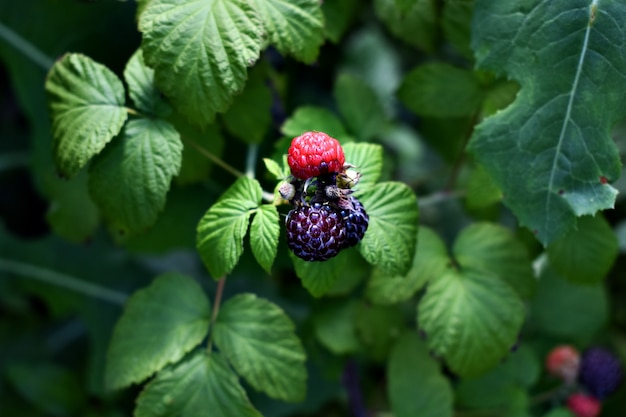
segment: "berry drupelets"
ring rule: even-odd
[[[363,237],[369,224],[369,218],[362,204],[352,195],[352,187],[358,183],[360,175],[351,164],[346,164],[343,149],[337,140],[322,132],[306,132],[292,140],[287,159],[292,176],[279,187],[280,196],[296,207],[289,212],[286,221],[286,235],[288,247],[296,256],[307,261],[324,261],[336,256],[341,250],[357,245]]]
[[[327,174],[340,172],[343,168],[345,161],[345,156],[342,148],[340,144],[337,140],[322,132],[307,132],[293,139],[290,147],[288,151],[288,162],[293,176],[302,180]]]
[[[595,347],[587,350],[582,356],[579,377],[579,382],[586,390],[597,398],[602,399],[616,390],[622,381],[623,375],[622,367],[619,359],[610,352],[602,348]]]

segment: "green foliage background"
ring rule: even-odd
[[[608,347],[626,361],[626,210],[621,162],[626,143],[626,50],[620,46],[626,36],[626,6],[619,0],[376,0],[361,2],[354,0],[163,0],[123,1],[26,0],[0,3],[0,415],[103,416],[237,416],[566,416],[563,393],[541,365],[547,351],[558,344]],[[287,173],[283,158],[292,136],[319,129],[342,141],[347,158],[363,175],[355,192],[371,216],[368,232],[359,245],[324,263],[306,263],[290,255],[284,241],[282,223],[287,210],[273,191]],[[603,416],[622,416],[626,405],[625,386],[603,403]]]

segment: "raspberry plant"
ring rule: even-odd
[[[78,2],[71,0],[0,2],[0,76],[6,91],[0,148],[0,307],[4,317],[0,339],[0,415],[268,416],[551,416],[585,415],[622,416],[625,405],[622,378],[626,346],[623,273],[625,233],[620,159],[625,145],[626,4],[618,0],[375,0],[366,3],[353,0],[157,0]],[[597,352],[579,360],[576,352]]]

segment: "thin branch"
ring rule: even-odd
[[[212,349],[213,335],[213,331],[216,320],[220,309],[224,286],[225,286],[225,281],[226,277],[224,275],[218,282],[214,302],[211,320],[210,325],[210,332],[207,347],[208,352],[211,353]]]
[[[474,116],[469,126],[464,139],[460,152],[455,162],[449,177],[446,184],[444,188],[445,191],[449,191],[454,189],[461,169],[465,161],[466,154],[466,150],[472,135],[475,126],[478,122],[480,115],[478,112]]]
[[[45,54],[32,44],[15,32],[0,22],[0,38],[20,52],[31,61],[42,69],[47,72],[54,64],[54,60]]]
[[[18,275],[22,277],[36,280],[54,285],[114,304],[123,305],[128,297],[126,294],[93,284],[74,277],[36,266],[11,260],[0,259],[0,269]]]
[[[182,137],[183,141],[189,144],[195,148],[199,152],[214,163],[238,178],[245,176],[245,174],[239,171],[228,164],[221,159],[210,152],[194,141],[184,137]]]

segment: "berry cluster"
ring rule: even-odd
[[[617,390],[623,378],[623,373],[620,361],[610,352],[602,348],[594,347],[589,349],[581,356],[576,348],[569,345],[561,345],[551,350],[546,358],[546,368],[550,374],[556,376],[575,391],[568,396],[566,403],[571,412],[577,417],[597,417],[601,410],[601,401],[608,395]]]
[[[369,218],[361,202],[352,195],[352,188],[358,181],[360,176],[351,164],[346,164],[343,149],[337,140],[322,132],[306,132],[292,140],[288,153],[288,162],[292,177],[280,185],[279,192],[284,199],[289,201],[294,207],[288,214],[286,220],[286,233],[287,245],[295,255],[307,261],[325,261],[337,255],[342,249],[354,246],[363,238],[369,223]]]

